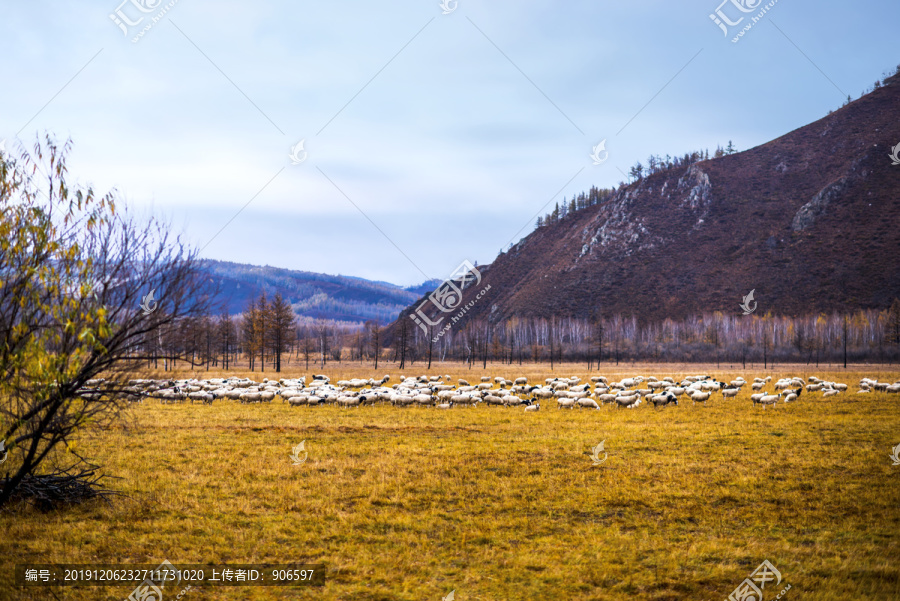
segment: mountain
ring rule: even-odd
[[[218,302],[232,314],[243,313],[251,299],[255,299],[263,291],[270,298],[278,292],[293,306],[294,310],[301,318],[322,319],[361,324],[368,320],[376,319],[383,323],[390,323],[407,306],[419,296],[418,287],[407,289],[384,282],[375,282],[356,277],[338,276],[276,268],[267,266],[263,267],[211,260],[202,260],[201,269],[219,289]]]
[[[604,200],[541,226],[495,260],[479,285],[466,291],[463,305],[474,299],[475,293],[490,284],[491,290],[467,311],[468,319],[485,318],[494,323],[513,317],[580,317],[633,315],[643,320],[679,319],[711,311],[736,312],[743,297],[754,289],[759,313],[794,315],[888,307],[893,297],[900,297],[900,165],[893,165],[889,154],[900,141],[900,76],[896,75],[870,93],[815,122],[755,148],[717,158],[662,169],[612,193]]]
[[[415,294],[417,297],[429,293],[437,288],[443,281],[436,279],[431,279],[419,285],[407,287],[404,289]]]

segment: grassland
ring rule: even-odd
[[[804,367],[769,370],[765,375],[813,375],[852,384],[850,393],[829,398],[804,393],[799,402],[764,411],[750,406],[748,390],[734,400],[714,399],[704,406],[682,401],[678,407],[558,411],[548,402],[539,413],[485,406],[472,409],[289,407],[278,400],[270,404],[161,405],[150,400],[131,408],[128,423],[112,431],[86,433],[77,445],[116,478],[111,484],[129,495],[110,506],[97,502],[45,514],[25,507],[0,514],[0,599],[124,599],[132,588],[14,588],[11,566],[24,562],[73,563],[280,563],[324,563],[328,580],[322,588],[194,587],[182,599],[439,600],[455,589],[457,601],[534,599],[615,600],[723,600],[766,558],[784,577],[780,587],[766,587],[766,601],[790,584],[785,600],[900,599],[900,470],[887,456],[900,441],[900,396],[883,394],[855,395],[855,384],[862,375],[894,381],[899,373],[887,369],[817,371]],[[762,369],[717,371],[712,366],[622,366],[599,372],[614,377],[639,373],[677,376],[705,372],[722,379],[763,374]],[[490,366],[485,370],[440,366],[431,372],[476,379],[482,375],[548,377],[549,366]],[[377,375],[369,366],[347,365],[321,370],[334,378]],[[297,467],[288,458],[293,446],[305,439],[308,459]],[[590,449],[604,439],[608,458],[601,466],[592,465]],[[565,366],[554,374],[588,376],[583,366]],[[400,375],[394,365],[377,373]],[[275,374],[239,372],[260,379]],[[424,373],[417,365],[405,374]]]

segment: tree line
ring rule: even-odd
[[[564,197],[562,203],[555,203],[554,209],[545,215],[537,218],[535,225],[535,229],[555,224],[582,210],[605,202],[620,189],[626,186],[626,182],[620,182],[617,188],[599,188],[592,186],[587,193],[581,192],[568,201]],[[665,171],[689,166],[710,158],[709,149],[686,153],[680,157],[652,155],[648,157],[646,166],[639,161],[629,170],[630,183],[640,180],[648,176]],[[739,152],[730,139],[726,147],[718,146],[713,154],[713,158],[719,158]]]
[[[681,319],[642,323],[634,316],[617,315],[599,318],[513,318],[497,323],[474,319],[451,330],[437,340],[417,327],[395,326],[396,354],[408,360],[430,364],[434,356],[439,360],[460,360],[484,366],[489,362],[512,363],[586,363],[589,368],[604,364],[636,361],[746,364],[801,363],[813,364],[828,363],[892,362],[900,360],[900,300],[895,299],[888,310],[862,310],[849,314],[823,314],[798,317],[763,315],[727,315],[717,312]]]
[[[201,317],[168,332],[176,338],[158,340],[164,349],[150,345],[141,350],[155,366],[170,370],[177,361],[188,362],[192,368],[204,369],[246,366],[252,371],[281,370],[285,365],[326,367],[329,362],[355,361],[396,363],[401,369],[418,364],[426,368],[443,361],[462,361],[473,365],[528,363],[584,363],[589,367],[638,361],[746,364],[801,363],[813,364],[828,363],[892,362],[900,360],[900,300],[895,300],[888,310],[862,310],[849,314],[823,314],[800,317],[765,315],[727,315],[717,312],[676,320],[642,322],[634,316],[616,315],[598,318],[513,318],[495,323],[476,318],[457,325],[438,338],[439,326],[424,331],[406,317],[385,328],[375,320],[353,326],[325,320],[298,322],[287,302],[279,295],[268,301],[264,294],[250,302],[244,313],[234,318],[225,312],[216,319]]]

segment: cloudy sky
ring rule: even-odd
[[[900,62],[896,32],[900,9],[897,0],[817,1],[701,0],[612,2],[604,0],[446,0],[411,0],[314,2],[310,1],[102,0],[69,3],[1,0],[0,5],[0,140],[31,145],[39,132],[75,141],[69,170],[78,180],[104,190],[115,187],[130,204],[164,217],[208,258],[378,279],[404,285],[447,276],[464,259],[489,264],[503,247],[532,231],[535,216],[562,199],[594,185],[610,187],[623,180],[630,166],[651,154],[674,155],[733,141],[743,151],[822,117],[851,95],[854,99]],[[609,158],[596,166],[588,155],[604,139]],[[753,24],[736,43],[731,40],[747,24]],[[709,17],[716,12],[727,34]]]

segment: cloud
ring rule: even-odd
[[[76,140],[71,172],[103,189],[116,187],[133,203],[163,210],[201,245],[282,170],[203,255],[212,257],[413,283],[427,275],[440,278],[463,258],[485,262],[545,204],[593,186],[614,186],[633,163],[653,154],[679,154],[732,141],[746,149],[820,117],[840,103],[828,81],[772,27],[756,27],[739,46],[726,42],[707,16],[716,6],[704,0],[634,5],[580,1],[563,4],[548,1],[484,3],[462,0],[454,14],[442,16],[436,2],[264,3],[193,1],[179,3],[135,45],[108,19],[117,2],[90,7],[25,3],[5,7],[0,36],[11,51],[0,53],[6,93],[0,99],[0,138],[11,137],[28,123],[20,137],[29,144],[36,132],[50,131]],[[870,8],[882,16],[875,23],[847,15],[845,5],[824,1],[813,11],[780,3],[771,15],[829,76],[857,94],[886,68],[900,6],[883,0]],[[602,166],[592,166],[587,154],[604,137],[611,156]],[[310,158],[300,166],[291,166],[287,153],[302,138]],[[829,50],[814,36],[843,26],[838,49]],[[416,267],[377,231],[370,219],[420,264]],[[80,75],[73,77],[101,47],[102,51]],[[702,48],[697,58],[676,77],[672,77]]]

